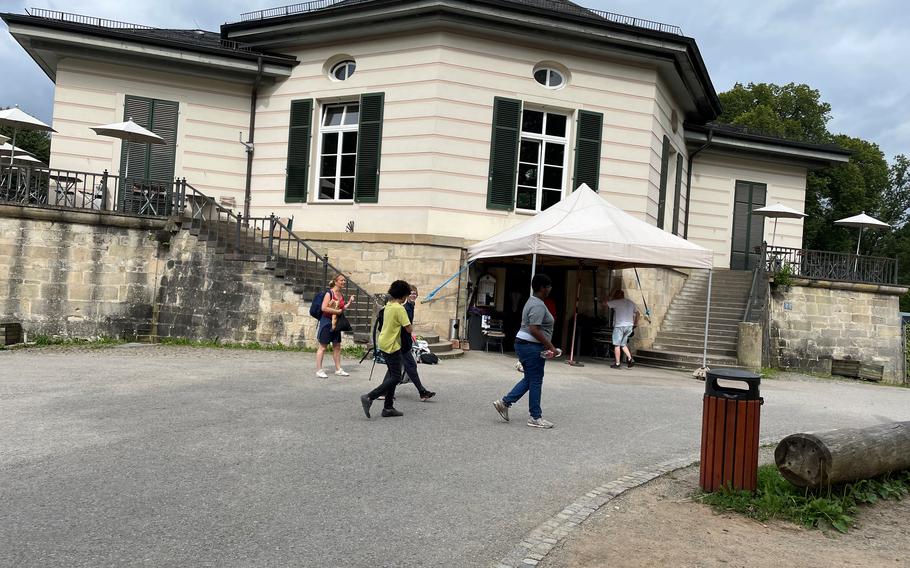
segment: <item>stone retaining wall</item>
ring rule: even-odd
[[[847,358],[884,365],[884,380],[890,382],[902,382],[904,376],[899,301],[899,296],[907,292],[906,287],[842,283],[796,279],[790,288],[778,287],[773,290],[770,301],[771,337],[771,364],[776,367],[830,372],[831,358]]]
[[[88,338],[99,337],[132,337],[148,333],[152,316],[156,284],[161,266],[161,247],[154,237],[165,222],[93,213],[71,213],[0,205],[0,319],[21,322],[27,339],[40,335]]]

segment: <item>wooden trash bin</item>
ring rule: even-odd
[[[740,369],[721,369],[714,371],[709,370],[706,375],[706,390],[703,400],[703,410],[700,473],[700,486],[704,491],[712,492],[721,487],[727,486],[737,490],[755,491],[757,481],[760,411],[763,400],[759,395],[760,375]],[[736,388],[718,384],[718,380],[745,383],[747,388]]]

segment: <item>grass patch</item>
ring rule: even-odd
[[[760,521],[775,519],[789,521],[808,527],[820,528],[831,527],[843,534],[852,526],[857,507],[862,504],[871,504],[883,499],[900,499],[910,494],[910,469],[877,478],[864,480],[831,488],[827,490],[816,492],[796,487],[783,478],[772,463],[759,467],[757,489],[754,493],[723,488],[715,492],[700,495],[698,499],[719,511],[733,511]]]
[[[775,368],[769,367],[762,367],[760,370],[760,374],[762,379],[775,379],[780,372],[780,370]]]
[[[104,336],[95,338],[65,338],[56,336],[40,335],[36,335],[33,342],[12,345],[8,346],[0,346],[0,350],[6,349],[11,350],[57,346],[75,346],[91,348],[101,348],[119,345],[126,343],[125,340],[118,339]]]
[[[171,345],[201,348],[235,349],[240,350],[268,351],[299,352],[314,353],[316,348],[305,346],[293,346],[280,343],[268,343],[250,342],[246,343],[234,342],[223,342],[217,339],[205,340],[195,340],[184,338],[176,338],[167,337],[158,339],[161,345]],[[342,347],[342,356],[350,358],[361,358],[367,350],[358,345]],[[327,354],[332,353],[328,349]]]

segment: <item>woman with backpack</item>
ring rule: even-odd
[[[404,372],[401,384],[411,381],[418,390],[421,401],[426,401],[435,396],[435,392],[427,390],[421,383],[413,351],[413,341],[411,333],[402,329],[401,340],[402,364],[403,364]],[[418,289],[413,283],[410,287],[410,294],[403,305],[410,321],[413,326],[414,319],[414,309],[418,293]]]
[[[345,309],[354,303],[355,296],[351,296],[349,300],[345,301],[342,291],[346,284],[346,277],[342,274],[336,274],[329,284],[329,290],[323,295],[321,310],[322,314],[317,325],[317,340],[319,344],[316,354],[316,376],[320,378],[328,378],[327,374],[323,369],[323,360],[326,349],[330,342],[333,347],[333,358],[335,366],[335,376],[350,376],[341,366],[341,331],[335,329],[335,323],[337,316],[343,313]]]

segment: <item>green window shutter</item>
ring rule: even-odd
[[[679,234],[679,222],[682,205],[681,199],[682,173],[683,170],[682,165],[683,158],[681,153],[677,153],[676,158],[676,172],[674,194],[674,205],[672,225],[672,232],[675,236]]]
[[[291,101],[287,164],[286,169],[286,180],[285,203],[306,203],[311,142],[313,99]]]
[[[120,175],[135,179],[144,179],[148,177],[148,144],[132,143],[122,140],[121,148]],[[123,121],[131,119],[141,127],[151,130],[152,105],[153,100],[148,98],[125,95]],[[127,153],[129,153],[128,172],[127,168]]]
[[[663,230],[665,221],[665,212],[667,188],[669,171],[670,141],[668,137],[664,135],[661,158],[660,181],[659,189],[658,210],[657,227]]]
[[[359,124],[357,146],[357,158],[354,197],[355,202],[362,203],[378,203],[382,133],[384,101],[384,93],[370,93],[361,95]]]
[[[151,130],[165,140],[165,145],[149,144],[148,179],[168,182],[174,179],[179,104],[177,102],[161,100],[153,100],[152,107]]]
[[[499,97],[495,97],[494,101],[488,185],[487,209],[511,211],[514,207],[522,109],[522,101]]]
[[[603,114],[595,112],[580,110],[578,114],[578,130],[575,160],[573,191],[583,183],[587,184],[592,190],[597,191],[599,183],[599,174],[602,140]]]

